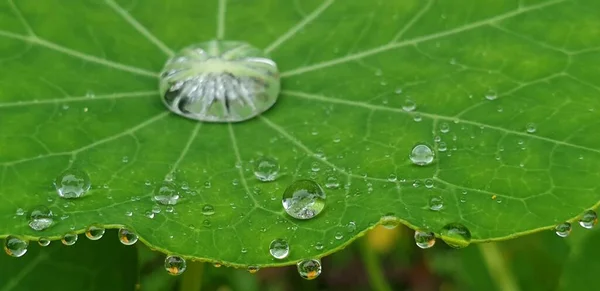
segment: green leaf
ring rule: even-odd
[[[0,52],[3,72],[0,76],[0,235],[24,235],[34,240],[41,235],[56,239],[73,227],[81,232],[93,222],[116,228],[124,224],[137,232],[144,243],[163,252],[233,265],[286,265],[307,257],[319,257],[337,250],[377,223],[383,215],[392,214],[411,228],[428,228],[437,233],[448,223],[460,223],[470,230],[473,242],[501,240],[549,228],[595,206],[600,199],[596,184],[600,162],[600,140],[596,137],[599,85],[593,64],[599,62],[598,3],[593,1],[558,0],[542,1],[332,1],[218,0],[210,1],[79,1],[62,10],[63,1],[24,1],[0,3]],[[217,38],[246,41],[269,52],[280,68],[283,91],[275,107],[248,122],[230,124],[202,124],[170,114],[161,103],[157,91],[158,73],[169,56],[184,46]],[[342,184],[338,189],[328,189],[324,213],[306,222],[293,219],[283,211],[280,200],[283,191],[293,180],[309,178],[325,185],[331,176]],[[82,199],[67,201],[58,198],[52,184],[60,173],[73,165],[89,173],[94,188]],[[156,205],[151,200],[153,186],[173,172],[177,183],[190,187],[171,213],[164,208],[152,220],[144,215]],[[36,205],[47,204],[55,214],[57,224],[42,232],[33,231],[16,211],[19,207],[29,211]],[[283,172],[275,182],[263,183],[253,178],[254,161],[263,155],[277,159]],[[421,167],[410,164],[408,157],[414,144],[427,143],[437,151],[435,164]],[[278,262],[269,256],[269,243],[276,238],[288,239],[292,250],[288,258]],[[429,199],[438,196],[444,201],[441,211],[429,210]],[[204,216],[201,210],[206,203],[215,207],[215,215]],[[403,110],[408,98],[416,103],[415,111]],[[434,182],[433,188],[424,187],[428,178]]]
[[[137,259],[137,252],[135,248],[122,245],[116,240],[116,231],[108,231],[105,235],[111,237],[96,241],[91,241],[81,236],[74,245],[67,247],[55,242],[47,247],[40,247],[34,242],[30,243],[27,253],[23,257],[15,258],[4,255],[0,257],[0,290],[6,291],[13,290],[62,290],[66,291],[85,290],[134,290],[138,274]]]

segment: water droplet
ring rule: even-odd
[[[74,233],[66,233],[61,239],[62,244],[67,246],[71,246],[73,245],[77,242],[78,238],[78,234]]]
[[[212,265],[216,268],[219,268],[223,265],[219,263],[215,263]]]
[[[440,142],[438,145],[438,151],[443,152],[445,152],[447,149],[447,144],[444,142]]]
[[[536,130],[536,125],[533,123],[529,123],[526,125],[526,129],[527,133],[535,133],[537,129]]]
[[[70,199],[74,198],[78,198],[82,196],[90,189],[91,185],[91,181],[89,176],[86,172],[79,169],[72,168],[72,169],[67,170],[59,175],[54,182],[57,192],[60,197]]]
[[[444,226],[441,231],[441,237],[444,242],[449,246],[453,248],[463,248],[469,245],[471,240],[471,234],[469,230],[464,225],[457,223],[451,223]]]
[[[329,176],[326,181],[325,186],[327,189],[337,189],[340,187],[340,183],[337,177],[333,176]]]
[[[164,266],[168,274],[175,276],[180,275],[186,270],[187,266],[186,261],[182,257],[176,256],[167,256],[164,263]]]
[[[129,161],[129,157],[127,156],[123,156],[122,159],[122,163],[128,163]]]
[[[138,240],[138,235],[133,232],[125,228],[121,228],[118,232],[118,236],[121,243],[125,245],[131,245],[135,244]]]
[[[45,238],[41,237],[43,238],[39,238],[38,243],[40,246],[45,247],[49,245],[50,245],[51,241],[49,239]]]
[[[399,220],[394,214],[390,213],[388,213],[380,218],[381,225],[385,228],[388,229],[393,229],[399,225],[400,224]]]
[[[205,204],[202,209],[202,214],[206,216],[210,216],[214,214],[215,212],[215,210],[213,206],[209,204]]]
[[[424,183],[425,187],[430,189],[434,187],[434,181],[431,179],[426,179]]]
[[[321,273],[322,272],[322,268],[320,260],[316,259],[306,259],[308,260],[303,260],[297,263],[297,269],[299,274],[303,279],[312,280],[318,277]]]
[[[493,100],[497,99],[498,95],[496,94],[498,93],[492,90],[490,90],[485,94],[485,98],[490,101]]]
[[[450,127],[448,123],[444,122],[440,124],[440,132],[444,133],[448,133],[450,131]]]
[[[104,228],[99,226],[100,225],[90,225],[86,230],[85,234],[88,239],[93,240],[97,240],[101,239],[105,232],[105,230]]]
[[[596,212],[593,210],[586,210],[582,215],[579,221],[580,226],[585,227],[583,228],[589,229],[593,228],[597,223],[598,219]]]
[[[260,157],[256,162],[254,172],[255,177],[259,180],[264,182],[273,181],[276,179],[280,169],[279,163],[275,159],[268,157]]]
[[[396,182],[397,180],[397,176],[395,174],[391,173],[391,175],[390,173],[387,179],[390,182]]]
[[[250,274],[254,274],[259,271],[260,268],[257,266],[249,266],[248,265],[247,270]]]
[[[177,187],[175,186],[173,182],[168,181],[164,181],[158,185],[154,191],[153,200],[163,205],[176,205],[180,197],[178,191]]]
[[[156,205],[153,206],[151,211],[156,214],[160,213],[161,211],[161,210],[160,206]]]
[[[47,207],[43,206],[37,206],[31,211],[29,219],[29,224],[30,228],[37,231],[41,231],[46,229],[52,226],[53,222],[53,213]]]
[[[294,182],[289,186],[288,186],[284,192],[282,202],[285,211],[291,216],[298,219],[309,219],[314,217],[320,213],[325,206],[325,200],[326,196],[323,190],[316,182],[309,180],[299,180]]]
[[[289,254],[290,249],[289,245],[287,241],[283,239],[275,239],[270,243],[269,250],[270,254],[276,259],[285,259]]]
[[[560,237],[567,237],[570,233],[572,228],[570,223],[566,222],[559,224],[555,227],[555,233]]]
[[[17,209],[15,214],[18,216],[21,216],[25,214],[25,212],[23,208],[19,208]]]
[[[249,119],[269,109],[277,100],[280,88],[279,74],[276,64],[264,54],[263,50],[241,42],[215,40],[186,47],[168,60],[161,73],[160,80],[160,89],[163,102],[172,112],[191,119],[212,122],[236,122]]]
[[[352,232],[356,231],[356,223],[354,221],[350,221],[346,227],[346,229],[348,233],[352,233]]]
[[[439,196],[433,196],[435,197],[431,197],[429,201],[429,206],[430,210],[437,211],[441,210],[443,207],[443,201],[441,197]]]
[[[435,156],[433,151],[428,145],[424,144],[418,144],[413,147],[409,157],[413,164],[421,166],[423,166],[431,164],[434,160],[434,156]]]
[[[4,249],[7,254],[14,257],[20,257],[24,255],[27,251],[27,246],[28,248],[29,243],[27,240],[23,240],[13,236],[8,236],[5,240],[4,245]]]
[[[323,243],[319,242],[317,242],[316,244],[315,242],[314,248],[317,250],[323,250],[324,246]]]
[[[400,94],[403,92],[402,88],[396,88],[394,92],[399,95]]]
[[[411,112],[415,110],[417,106],[415,102],[412,100],[407,98],[402,105],[402,109],[407,112]]]
[[[313,162],[311,165],[311,170],[312,172],[316,172],[320,171],[320,164],[317,162]]]
[[[344,237],[343,233],[338,231],[338,233],[337,231],[334,235],[334,237],[336,240],[340,240],[344,238]]]
[[[422,117],[421,114],[417,114],[419,113],[415,114],[413,117],[413,119],[415,122],[419,122],[422,121]]]
[[[435,243],[435,236],[433,232],[424,231],[420,231],[419,230],[415,231],[414,237],[416,244],[419,248],[424,249],[431,248]]]
[[[131,217],[133,214],[133,212],[131,211],[126,211],[125,214],[126,216]]]
[[[148,211],[145,211],[144,215],[148,218],[153,219],[155,217],[155,213],[151,210],[146,210]]]

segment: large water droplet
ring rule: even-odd
[[[431,164],[434,160],[435,155],[433,150],[427,145],[425,144],[418,144],[413,147],[413,148],[409,156],[409,157],[413,164],[421,166],[423,166]]]
[[[566,222],[559,224],[555,227],[555,233],[560,237],[566,237],[570,234],[572,227],[570,223]]]
[[[46,229],[53,225],[53,213],[47,207],[43,206],[36,206],[31,212],[29,219],[29,224],[30,228],[37,231],[41,231]]]
[[[270,254],[276,259],[285,259],[289,254],[290,249],[289,245],[287,241],[283,239],[275,239],[270,243],[269,250]]]
[[[451,223],[444,226],[441,231],[441,237],[444,242],[448,245],[453,248],[463,248],[469,245],[471,240],[471,234],[467,227],[461,224],[457,223]]]
[[[91,187],[91,183],[89,175],[84,171],[76,168],[72,168],[67,170],[59,175],[54,182],[58,195],[63,198],[78,198],[84,195]]]
[[[279,163],[275,159],[268,157],[260,157],[256,162],[254,172],[255,177],[259,180],[264,182],[273,181],[276,179],[280,169]]]
[[[308,260],[303,260],[297,263],[297,269],[299,274],[303,279],[312,280],[318,277],[321,273],[322,272],[322,268],[320,260],[316,259],[306,259]]]
[[[124,228],[120,228],[118,232],[118,236],[121,243],[125,245],[131,245],[135,244],[138,240],[138,235],[128,229]]]
[[[416,244],[419,248],[424,249],[431,248],[435,243],[435,236],[433,232],[424,231],[420,231],[419,230],[415,231],[414,237]]]
[[[61,242],[64,244],[62,245],[70,246],[74,245],[77,241],[78,240],[78,236],[77,234],[73,232],[74,233],[68,233],[64,235],[61,239]]]
[[[269,109],[276,101],[279,94],[280,86],[279,74],[276,64],[266,56],[262,50],[241,42],[215,40],[186,47],[168,60],[163,69],[160,78],[160,89],[163,102],[172,112],[191,119],[212,122],[236,122],[249,119]]]
[[[213,206],[209,204],[205,204],[202,209],[202,214],[206,216],[209,216],[214,215],[215,211],[214,207]]]
[[[163,205],[176,205],[180,197],[179,194],[178,189],[174,183],[170,181],[164,181],[158,185],[154,191],[153,196],[153,200]]]
[[[316,182],[309,180],[299,180],[294,182],[289,186],[288,186],[284,192],[282,202],[285,211],[291,216],[298,219],[309,219],[314,217],[320,213],[325,206],[325,200],[326,196],[322,188]]]
[[[185,259],[181,257],[177,256],[167,256],[164,263],[165,270],[171,275],[175,276],[180,275],[186,270],[187,266]]]
[[[27,246],[28,248],[29,243],[27,240],[23,240],[19,238],[12,236],[8,236],[5,240],[4,245],[4,249],[7,254],[14,257],[20,257],[24,255],[27,251]]]
[[[48,239],[43,237],[38,239],[38,244],[43,247],[49,246],[48,245],[52,242]]]
[[[100,225],[90,225],[86,230],[85,234],[88,239],[93,240],[97,240],[101,239],[105,232],[105,230],[104,228],[99,226]]]
[[[582,215],[579,221],[580,226],[585,227],[583,228],[589,229],[593,228],[597,223],[598,219],[596,212],[593,210],[586,210]]]
[[[433,196],[435,197],[431,197],[429,201],[429,206],[430,210],[434,211],[438,211],[442,209],[444,205],[443,204],[443,199],[439,196]]]

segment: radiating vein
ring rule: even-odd
[[[167,55],[170,57],[174,55],[173,51],[154,35],[145,27],[141,24],[130,14],[115,2],[112,0],[105,0],[105,3],[110,7],[125,20],[141,34],[148,40],[155,45]]]
[[[146,97],[150,96],[157,95],[157,93],[154,89],[153,91],[147,91],[129,92],[109,94],[103,95],[99,95],[92,97],[85,96],[71,97],[59,98],[55,99],[35,100],[22,101],[6,103],[0,103],[0,108],[11,107],[17,107],[48,104],[53,104],[75,102],[85,101],[106,100],[110,100],[128,98]]]
[[[180,164],[182,162],[189,151],[191,147],[191,146],[196,138],[200,128],[201,128],[202,123],[198,122],[194,127],[187,141],[178,158],[172,166],[171,169],[167,175],[167,176],[172,174],[176,171]]]
[[[393,42],[394,42],[400,39],[408,30],[412,28],[413,25],[421,19],[424,14],[428,12],[431,7],[433,3],[433,0],[427,0],[427,1],[426,5],[407,22],[404,26],[395,36],[392,41]]]
[[[310,14],[291,28],[284,34],[282,35],[265,48],[264,50],[266,53],[270,53],[286,41],[295,35],[299,31],[307,25],[313,21],[327,9],[335,0],[326,0]]]
[[[25,28],[29,35],[35,35],[35,34],[32,28],[28,22],[24,17],[20,10],[16,5],[14,2],[14,0],[10,0],[8,1],[12,9],[17,17]]]
[[[394,42],[364,51],[338,58],[294,69],[281,73],[281,77],[288,77],[301,74],[308,72],[330,67],[340,64],[360,59],[393,49],[414,45],[427,41],[433,40],[471,30],[504,20],[532,11],[540,9],[566,1],[567,0],[556,0],[540,4],[533,5],[502,14],[497,16],[477,21],[448,30],[399,42]]]
[[[225,23],[227,4],[227,0],[218,0],[217,22],[217,27],[216,38],[220,40],[224,38],[225,34]]]
[[[158,73],[135,67],[104,59],[91,55],[86,54],[69,48],[64,47],[41,38],[33,36],[26,36],[4,31],[0,31],[0,36],[16,39],[28,43],[34,44],[77,58],[90,62],[102,65],[107,67],[148,77],[158,78]]]
[[[229,122],[228,127],[229,134],[236,159],[236,163],[237,163],[236,167],[238,170],[241,182],[246,192],[252,199],[255,205],[256,206],[260,205],[259,204],[250,191],[243,170],[243,166],[241,156],[236,138],[231,123],[230,124]]]

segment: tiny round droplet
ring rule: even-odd
[[[180,275],[186,270],[187,266],[186,261],[182,257],[176,256],[167,256],[164,263],[164,266],[168,274],[175,276]]]
[[[380,221],[382,226],[387,229],[393,229],[397,227],[400,223],[398,218],[393,214],[392,213],[388,213],[380,218]]]
[[[125,245],[131,245],[135,244],[138,240],[138,235],[128,229],[124,228],[120,228],[118,232],[118,236],[121,243]]]
[[[435,156],[434,152],[428,145],[424,144],[418,144],[413,147],[409,157],[413,164],[421,166],[423,166],[431,164],[434,160],[434,156]]]
[[[257,266],[249,266],[248,265],[247,270],[250,274],[254,274],[258,272],[261,269]]]
[[[153,200],[160,204],[165,205],[176,205],[180,197],[177,186],[173,182],[169,181],[164,181],[158,185],[154,190],[153,196]]]
[[[75,233],[66,233],[61,239],[61,243],[62,241],[63,245],[70,246],[74,245],[77,241],[78,239],[78,235]]]
[[[93,240],[97,240],[101,239],[105,232],[105,230],[104,228],[99,226],[100,225],[90,225],[86,230],[85,234],[88,239]]]
[[[53,213],[45,206],[37,206],[31,211],[29,219],[29,224],[30,228],[37,231],[41,231],[46,229],[52,226],[54,221],[53,218]]]
[[[435,243],[436,242],[434,232],[422,231],[416,230],[418,231],[415,231],[414,237],[416,244],[419,248],[424,249],[431,248]]]
[[[411,112],[415,110],[417,106],[415,102],[412,100],[407,98],[402,105],[402,109],[407,112]]]
[[[45,247],[49,245],[50,245],[51,241],[49,239],[45,238],[44,239],[43,237],[38,239],[38,244],[43,247]]]
[[[471,234],[467,227],[461,224],[457,223],[451,223],[444,226],[441,231],[441,237],[444,242],[449,246],[453,248],[463,248],[469,245],[471,240]]]
[[[328,189],[337,189],[340,187],[340,183],[338,178],[334,176],[329,176],[326,180],[325,187]]]
[[[555,233],[560,237],[566,237],[570,234],[572,227],[570,223],[566,222],[559,224],[555,227]]]
[[[82,197],[91,187],[91,181],[89,175],[84,171],[76,168],[72,168],[67,170],[59,175],[54,182],[57,192],[60,197],[70,199]]]
[[[535,133],[537,129],[536,130],[536,125],[533,123],[528,123],[526,126],[526,131],[529,133]]]
[[[283,239],[275,239],[270,243],[269,250],[270,254],[276,259],[285,259],[289,254],[290,249],[289,245],[287,241]]]
[[[5,240],[4,245],[4,249],[7,254],[14,257],[20,257],[24,255],[27,251],[27,250],[29,243],[27,240],[23,240],[19,238],[12,236],[8,236]]]
[[[303,260],[297,263],[297,269],[299,274],[303,279],[312,280],[318,277],[321,273],[322,272],[322,268],[320,260],[316,259],[306,259],[308,260]]]
[[[444,133],[448,133],[450,131],[450,127],[448,123],[446,122],[444,122],[440,124],[440,132]]]
[[[273,181],[276,179],[280,169],[279,163],[275,159],[268,157],[260,157],[256,162],[254,172],[255,177],[260,181],[265,182]]]
[[[334,235],[334,237],[336,240],[340,240],[344,238],[344,237],[343,233],[338,231],[338,233],[337,231]]]
[[[593,210],[588,210],[584,212],[579,221],[580,226],[589,229],[593,228],[597,223],[598,219],[598,217],[595,211]]]
[[[443,207],[443,199],[439,196],[433,196],[435,197],[431,197],[429,201],[429,206],[430,210],[434,211],[438,211],[442,209]]]
[[[322,188],[315,182],[311,180],[299,180],[294,182],[289,186],[288,186],[284,192],[282,202],[285,211],[291,216],[298,219],[309,219],[314,217],[320,213],[325,206],[325,201],[326,195]]]
[[[490,90],[485,94],[485,98],[490,101],[493,100],[497,99],[498,95],[496,94],[498,93],[492,90]]]
[[[433,188],[434,184],[434,181],[431,179],[426,179],[424,183],[425,187],[430,189]]]
[[[202,213],[203,215],[208,216],[214,215],[215,211],[214,206],[213,206],[209,204],[205,204],[202,208]]]
[[[280,89],[279,73],[275,62],[268,58],[262,50],[241,42],[214,40],[185,48],[167,61],[160,75],[160,89],[163,102],[172,112],[190,119],[209,122],[237,122],[246,120],[256,116],[269,109],[277,100]]]

